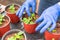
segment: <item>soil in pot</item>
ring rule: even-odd
[[[27,24],[35,24],[36,19],[39,18],[38,14],[36,12],[35,14],[33,13],[32,12],[30,17],[26,14],[28,13],[25,13],[22,18],[22,21]]]
[[[17,10],[19,9],[19,5],[15,4],[11,4],[9,5],[8,5],[5,9],[7,13],[7,14],[10,18],[11,19],[11,23],[16,23],[20,21],[20,18],[17,16],[16,15]]]
[[[9,19],[5,16],[3,19],[2,24],[1,22],[0,27],[2,27],[6,25],[7,23],[8,25]]]
[[[19,32],[17,33],[12,33],[6,36],[5,39],[6,40],[25,40],[25,38],[23,34],[23,32]]]

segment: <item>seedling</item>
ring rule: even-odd
[[[52,30],[53,33],[57,32],[56,31],[56,29]],[[46,29],[49,31],[50,29],[51,28]]]
[[[15,8],[13,3],[9,8],[9,9],[11,13],[15,13],[15,11],[16,13]]]
[[[27,18],[25,16],[22,20],[23,22],[27,24],[34,24],[34,21],[37,19],[34,13],[31,13],[31,16]]]
[[[4,16],[5,15],[0,14],[0,25],[2,25],[2,22],[5,21]]]
[[[17,33],[13,36],[8,38],[8,40],[22,40],[24,37],[23,32],[19,32]]]

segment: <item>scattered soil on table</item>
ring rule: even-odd
[[[7,35],[5,38],[5,40],[9,40],[7,39],[13,36],[15,36],[16,33],[14,33]],[[21,40],[25,40],[25,38],[21,39]],[[15,40],[19,40],[18,38]],[[24,35],[23,34],[23,36],[24,36]]]
[[[8,25],[9,20],[7,16],[4,17],[4,21],[3,21],[1,26],[0,24],[0,27],[2,27],[6,25],[7,23]]]

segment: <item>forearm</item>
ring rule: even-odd
[[[38,13],[38,11],[40,0],[36,0],[36,13]]]

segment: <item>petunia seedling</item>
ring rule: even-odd
[[[33,20],[32,22],[31,20],[30,24],[34,24]]]
[[[57,31],[55,29],[51,31],[54,33]]]
[[[56,31],[56,29],[52,30],[53,33],[57,32]],[[50,29],[51,28],[46,29],[49,31]]]
[[[15,8],[13,3],[12,6],[11,4],[9,8],[11,13],[15,13],[15,11],[16,13]]]
[[[35,14],[33,13],[30,15],[33,17],[35,17]]]
[[[32,13],[30,14],[32,15],[27,18],[24,17],[22,20],[24,23],[29,24],[34,24],[34,21],[37,19],[34,13]]]
[[[4,16],[5,15],[0,14],[0,25],[2,25],[2,22],[5,21]]]

